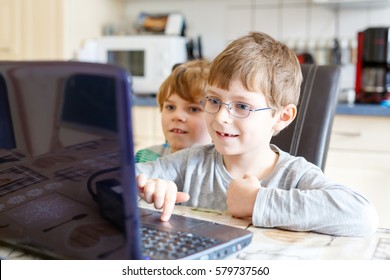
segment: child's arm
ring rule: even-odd
[[[226,193],[227,197],[227,209],[229,213],[236,217],[241,218],[251,217],[253,215],[253,211],[256,198],[261,186],[259,180],[254,176],[252,176],[245,174],[242,179],[236,179],[232,180]]]
[[[175,203],[185,202],[189,200],[189,195],[186,193],[177,191],[177,187],[175,183],[171,181],[159,179],[153,179],[147,178],[145,174],[141,174],[137,176],[137,183],[139,190],[139,196],[143,199],[148,203],[154,203],[155,209],[163,209],[161,217],[161,221],[167,221],[169,220],[174,209]]]

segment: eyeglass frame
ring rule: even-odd
[[[229,103],[225,103],[220,100],[220,99],[207,96],[207,97],[201,99],[199,102],[203,108],[205,112],[212,114],[215,114],[219,112],[221,108],[221,104],[226,106],[228,110],[230,115],[236,118],[241,118],[239,119],[247,118],[250,114],[252,112],[262,111],[272,109],[271,107],[257,108],[251,108],[253,106],[243,102],[233,101]],[[232,113],[233,107],[232,109],[232,104],[241,104],[246,105],[250,108],[248,109],[242,109],[248,112],[248,114],[247,115],[243,117],[237,116]],[[210,112],[206,110],[206,105],[209,100],[211,99],[215,101],[218,101],[218,110],[215,112]]]

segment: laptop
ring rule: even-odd
[[[0,140],[0,242],[48,258],[75,259],[221,259],[249,245],[253,234],[247,230],[173,214],[169,222],[161,222],[159,211],[139,207],[135,177],[132,122],[132,88],[131,75],[125,70],[114,65],[69,61],[37,61],[29,62],[1,61],[0,69],[1,126],[4,132]]]

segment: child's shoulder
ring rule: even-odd
[[[160,157],[165,156],[170,154],[170,149],[169,145],[165,144],[160,144],[162,145],[156,145],[141,149],[135,154],[135,158],[136,162],[144,162],[153,161]]]
[[[301,171],[314,168],[315,169],[319,169],[319,167],[308,161],[303,157],[299,156],[294,156],[287,152],[282,150],[275,145],[271,145],[272,150],[279,154],[278,166],[280,167]]]

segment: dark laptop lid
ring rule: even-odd
[[[5,109],[0,117],[2,125],[7,128],[7,136],[0,148],[12,151],[9,155],[4,150],[0,167],[0,177],[3,181],[0,186],[0,221],[8,226],[0,231],[0,240],[12,243],[26,243],[26,240],[33,240],[27,247],[43,247],[57,255],[72,258],[98,258],[100,252],[95,247],[77,244],[80,240],[70,240],[69,235],[73,238],[82,231],[81,225],[77,226],[80,220],[91,220],[89,229],[98,234],[97,225],[103,227],[98,215],[94,216],[93,211],[98,212],[95,204],[86,190],[87,179],[93,174],[102,170],[120,170],[119,181],[124,185],[135,185],[131,108],[131,77],[124,69],[111,65],[91,63],[54,61],[28,62],[2,61],[0,65],[0,94],[2,105]],[[123,188],[126,237],[126,249],[118,254],[114,254],[112,258],[140,259],[141,255],[138,228],[137,191],[135,187]],[[33,227],[29,221],[35,221],[34,210],[45,199],[59,199],[69,210],[61,212],[60,206],[56,207],[57,217],[41,214],[41,219]],[[27,183],[27,177],[19,176],[19,184],[11,179],[17,177],[9,172],[24,165],[28,174],[42,178],[31,183]],[[66,186],[71,182],[69,188],[64,187],[48,192],[49,186],[57,183]],[[66,244],[55,248],[56,232]],[[78,255],[71,247],[78,248],[84,246],[86,253]],[[78,207],[88,209],[81,214],[71,212]],[[14,197],[24,198],[20,203],[9,204]],[[13,238],[12,230],[17,230],[23,233]],[[64,237],[60,229],[69,230],[68,237]],[[109,251],[109,245],[102,246],[101,251]],[[102,140],[107,147],[99,150]],[[104,225],[106,233],[110,231],[108,226]],[[35,190],[36,195],[27,195]],[[94,160],[94,166],[87,165]],[[109,163],[103,164],[108,157]],[[106,236],[100,235],[100,241]],[[76,167],[80,161],[82,166]],[[48,174],[51,167],[53,172]]]
[[[162,259],[195,258],[209,259],[222,258],[248,245],[253,235],[246,230],[176,215],[167,222],[160,221],[160,213],[149,209],[138,209],[134,162],[131,107],[131,76],[121,68],[109,65],[77,62],[0,62],[0,76],[4,79],[9,105],[9,113],[14,137],[15,149],[0,150],[0,240],[16,246],[31,249],[61,258],[80,259],[142,259],[144,254],[146,258]],[[180,239],[165,239],[164,244],[177,243],[184,235],[193,237],[186,244],[178,245],[176,249],[165,250],[167,246],[141,245],[140,230],[141,218],[143,230],[148,227],[168,236],[175,236]],[[190,250],[180,252],[192,244],[200,244]],[[152,240],[143,232],[143,242]]]

